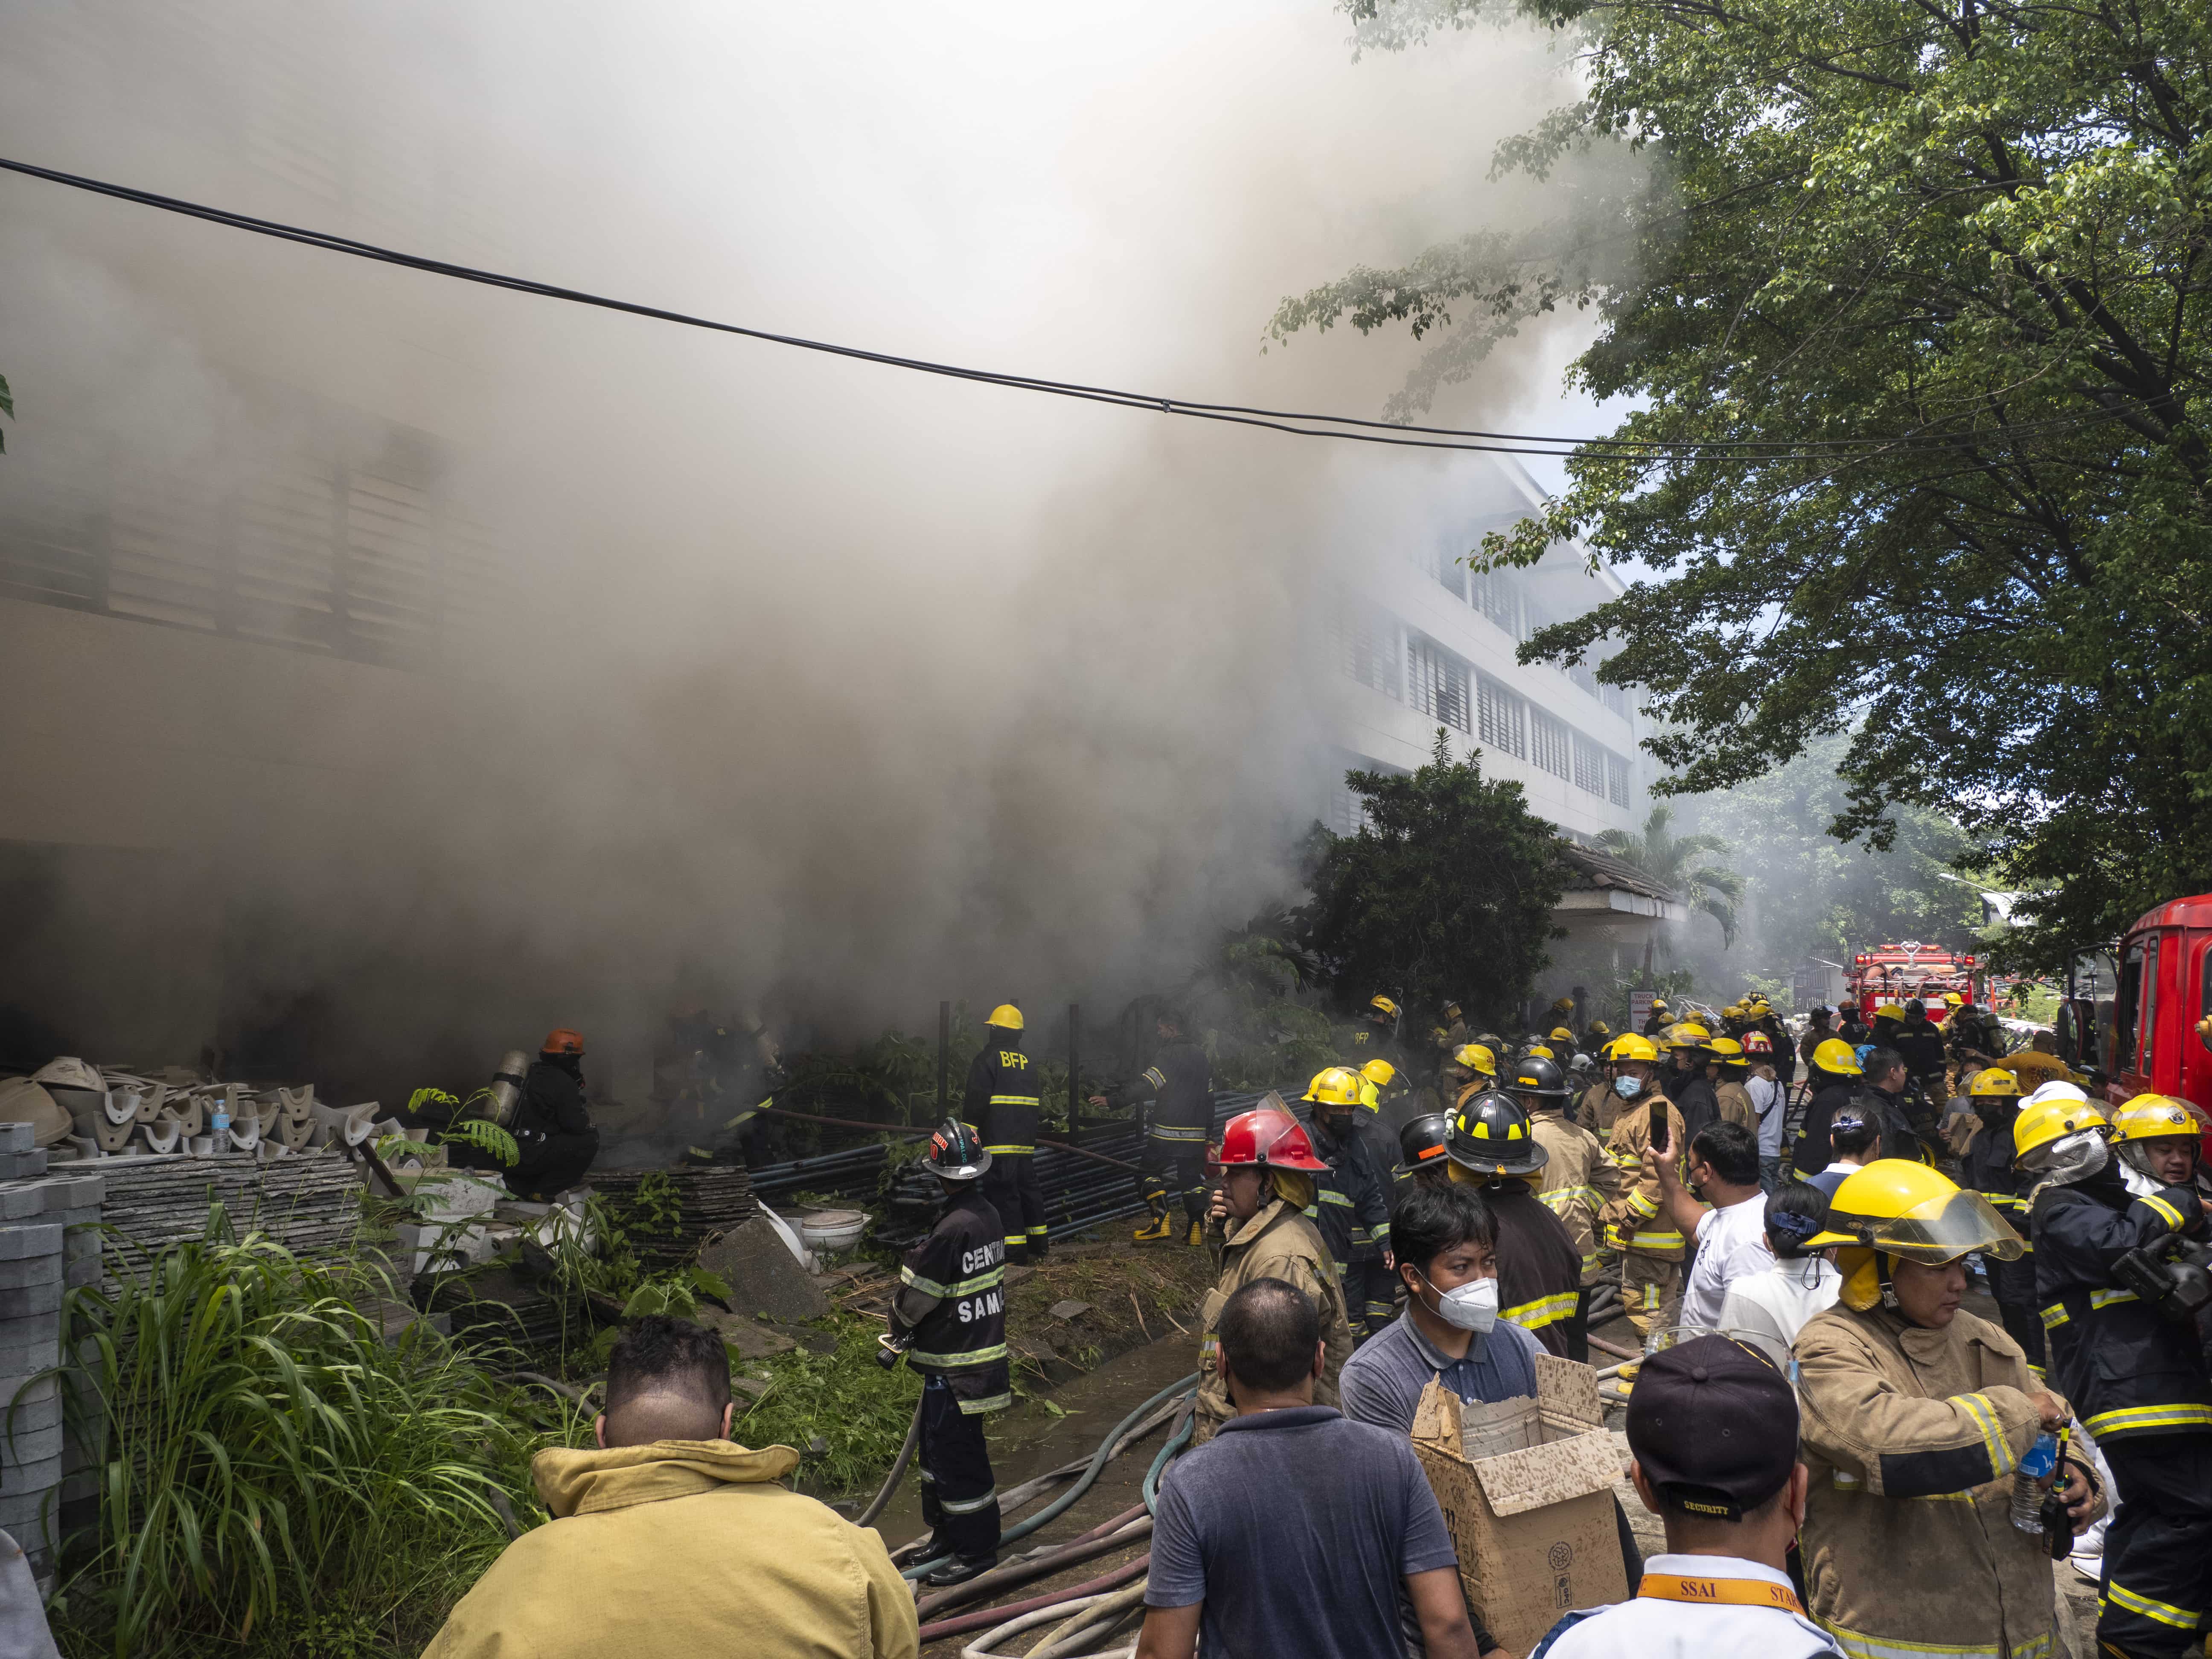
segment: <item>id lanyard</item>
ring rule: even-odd
[[[1701,1577],[1645,1572],[1639,1585],[1638,1597],[1694,1604],[1763,1607],[1804,1616],[1803,1607],[1791,1587],[1758,1580]]]

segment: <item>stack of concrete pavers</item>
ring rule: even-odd
[[[27,1551],[35,1576],[45,1581],[52,1574],[65,1468],[62,1391],[51,1372],[60,1363],[62,1298],[67,1290],[99,1282],[100,1270],[102,1180],[97,1174],[44,1175],[42,1157],[32,1154],[28,1124],[0,1124],[0,1525]]]

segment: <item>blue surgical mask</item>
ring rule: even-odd
[[[1619,1097],[1625,1099],[1634,1099],[1642,1091],[1644,1083],[1638,1079],[1626,1075],[1616,1077],[1613,1082],[1613,1090]]]

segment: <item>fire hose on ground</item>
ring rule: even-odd
[[[1034,1533],[1071,1507],[1091,1486],[1123,1437],[1150,1413],[1171,1397],[1195,1388],[1199,1375],[1194,1372],[1159,1391],[1124,1418],[1101,1442],[1085,1468],[1069,1489],[1036,1514],[1007,1529],[1001,1535],[1000,1544],[1011,1543]],[[939,1556],[907,1566],[902,1571],[908,1579],[919,1577],[948,1558]],[[988,1574],[955,1589],[965,1590],[995,1576]]]

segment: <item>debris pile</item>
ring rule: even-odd
[[[265,1164],[254,1152],[235,1152],[196,1158],[149,1155],[103,1158],[94,1167],[105,1182],[110,1282],[165,1246],[203,1237],[212,1204],[221,1202],[239,1237],[257,1231],[302,1257],[329,1259],[348,1253],[360,1221],[361,1170],[336,1152],[307,1154]]]
[[[399,1131],[398,1121],[382,1115],[376,1102],[339,1107],[318,1101],[313,1084],[296,1088],[204,1080],[175,1067],[153,1077],[94,1066],[73,1056],[53,1059],[28,1079],[0,1082],[5,1117],[32,1121],[39,1146],[52,1148],[55,1156],[88,1159],[131,1155],[213,1157],[229,1152],[246,1153],[266,1164],[334,1144],[352,1148],[375,1136]]]
[[[702,1245],[738,1228],[755,1215],[757,1206],[746,1169],[737,1165],[705,1165],[672,1169],[594,1170],[591,1182],[612,1221],[619,1226],[641,1265],[655,1271],[685,1266],[697,1258]]]

